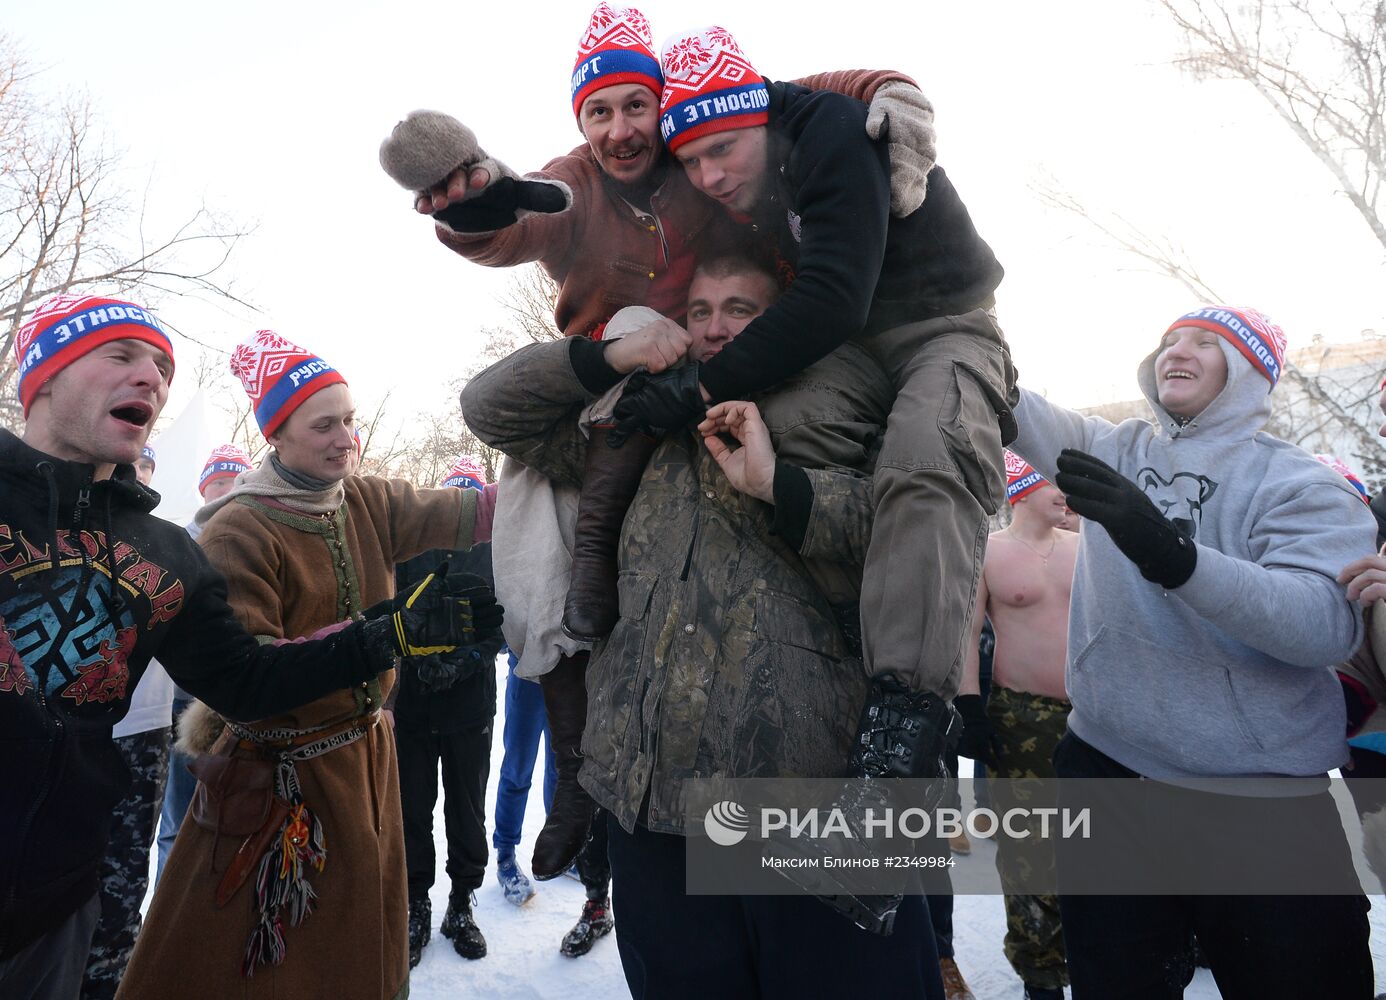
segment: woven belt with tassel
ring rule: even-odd
[[[303,730],[283,729],[253,729],[228,720],[228,727],[244,747],[276,759],[275,796],[288,805],[288,814],[260,860],[254,882],[258,920],[249,937],[241,969],[243,976],[251,977],[260,964],[281,964],[285,954],[285,916],[290,927],[299,926],[312,912],[317,895],[307,877],[309,867],[321,873],[326,863],[326,836],[320,821],[304,802],[295,764],[324,755],[362,739],[378,721],[378,711],[337,726]]]

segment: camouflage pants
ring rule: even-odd
[[[82,985],[81,1000],[107,1000],[114,997],[134,946],[140,923],[140,907],[147,889],[150,851],[162,806],[168,769],[171,728],[165,727],[114,740],[132,776],[130,792],[115,808],[107,850],[101,866],[100,915]]]
[[[1051,875],[1055,864],[1053,845],[1039,838],[1038,820],[1028,825],[1031,836],[1024,843],[997,833],[997,867],[1005,894],[1007,929],[1004,944],[1005,957],[1027,985],[1057,989],[1069,983],[1057,896],[1028,894],[1010,889],[1026,884],[1028,874],[1042,865]],[[991,773],[1001,780],[992,784],[993,809],[999,814],[1016,807],[1054,806],[1054,801],[1038,801],[1036,789],[1027,787],[1026,778],[1055,778],[1052,755],[1065,730],[1070,705],[1058,699],[992,686],[986,711],[993,727],[995,768]]]

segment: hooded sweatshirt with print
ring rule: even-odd
[[[1145,580],[1099,524],[1083,523],[1071,603],[1066,683],[1074,707],[1067,723],[1075,735],[1130,769],[1151,778],[1323,774],[1347,761],[1343,698],[1331,666],[1347,658],[1363,639],[1362,618],[1335,578],[1344,565],[1374,549],[1375,520],[1346,481],[1303,450],[1262,430],[1270,414],[1269,383],[1221,336],[1217,341],[1227,361],[1227,384],[1199,416],[1182,424],[1157,402],[1154,351],[1139,366],[1139,384],[1155,415],[1155,424],[1132,418],[1117,425],[1055,406],[1027,389],[1016,411],[1021,436],[1010,446],[1052,482],[1061,449],[1076,448],[1103,460],[1135,483],[1197,545],[1197,566],[1189,581],[1169,592]]]

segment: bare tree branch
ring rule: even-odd
[[[35,81],[14,41],[0,33],[0,214],[0,394],[0,426],[16,426],[21,420],[11,392],[16,375],[13,345],[20,328],[42,300],[56,294],[126,294],[151,307],[170,297],[194,297],[254,308],[223,279],[228,260],[248,230],[243,226],[217,217],[203,205],[171,233],[150,239],[143,228],[143,203],[133,226],[128,196],[112,186],[120,161],[100,134],[98,117],[88,97],[79,96],[56,102],[41,97],[32,90]],[[198,346],[210,346],[177,330]]]
[[[1380,211],[1381,186],[1386,175],[1386,0],[1158,0],[1183,33],[1188,50],[1177,62],[1196,76],[1239,80],[1251,86],[1329,173],[1380,243],[1386,248],[1386,227]]]

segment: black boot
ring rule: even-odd
[[[884,936],[890,934],[901,894],[874,895],[860,892],[839,880],[834,873],[851,867],[821,865],[822,857],[857,858],[872,855],[871,840],[864,827],[868,809],[880,816],[888,807],[890,788],[884,778],[921,778],[928,782],[925,801],[909,803],[930,813],[940,804],[953,779],[944,755],[962,726],[951,704],[929,692],[912,693],[888,674],[874,679],[862,713],[851,763],[851,776],[832,803],[853,830],[853,837],[819,841],[772,839],[766,844],[765,855],[802,858],[811,853],[816,855],[813,865],[802,867],[775,867],[775,871],[811,892],[865,930]]]
[[[444,937],[452,940],[454,949],[458,955],[471,960],[479,959],[487,954],[487,945],[484,937],[474,921],[472,909],[475,897],[461,896],[451,896],[447,911],[440,927],[440,932]]]
[[[657,439],[636,433],[615,449],[606,445],[607,426],[592,426],[575,529],[570,583],[561,624],[565,634],[580,641],[595,641],[610,634],[619,616],[617,588],[617,548],[624,519]]]
[[[409,966],[412,970],[420,962],[423,948],[427,945],[431,937],[431,903],[427,895],[409,900],[408,911],[408,930]]]
[[[581,915],[576,925],[564,938],[560,947],[561,954],[568,957],[578,957],[589,952],[597,940],[609,933],[615,927],[608,898],[603,895],[597,898],[589,898],[585,900]]]
[[[536,841],[532,862],[534,878],[543,881],[560,876],[573,865],[588,836],[597,805],[577,781],[583,758],[580,747],[587,706],[585,675],[588,653],[580,653],[570,657],[562,657],[553,669],[540,677],[549,726],[550,742],[556,757],[557,781],[550,810]]]

